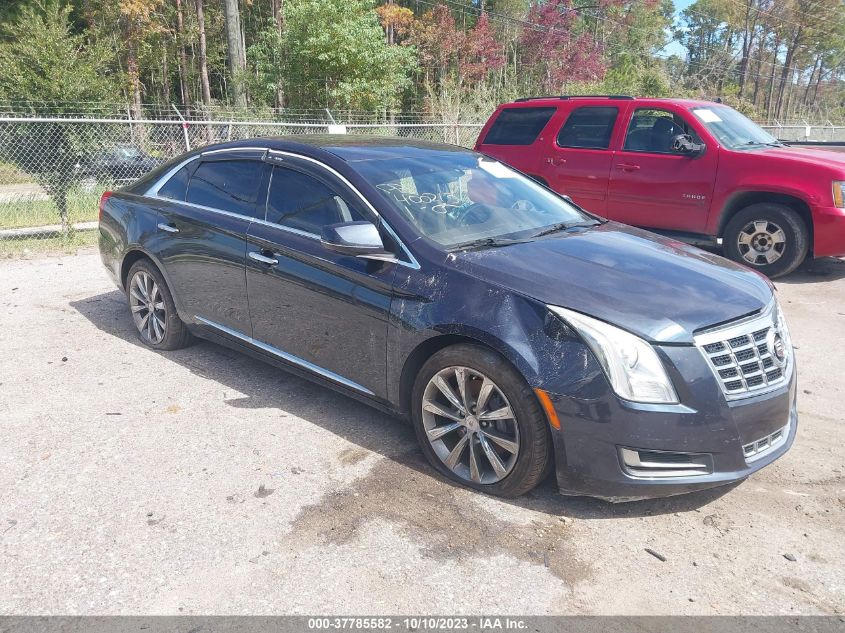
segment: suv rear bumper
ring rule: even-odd
[[[814,234],[813,253],[814,257],[845,256],[845,209],[834,207],[813,207],[812,211]]]
[[[794,370],[789,382],[777,390],[766,394],[729,403],[723,399],[714,410],[697,411],[683,405],[644,406],[625,403],[614,396],[603,398],[604,402],[576,403],[562,398],[555,406],[561,423],[561,431],[553,433],[554,438],[558,485],[562,493],[597,497],[612,501],[625,501],[674,495],[707,489],[740,481],[784,455],[793,443],[797,428],[796,391],[796,374]],[[709,473],[664,477],[632,476],[623,465],[620,448],[701,455],[709,465]],[[781,430],[785,435],[775,447],[755,459],[746,459],[742,448]]]

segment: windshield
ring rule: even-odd
[[[749,149],[769,145],[782,145],[777,139],[766,132],[755,123],[735,110],[723,106],[721,107],[697,107],[692,109],[693,113],[702,123],[720,142],[723,146],[729,149]]]
[[[395,209],[427,237],[448,248],[477,240],[527,238],[556,225],[594,223],[593,219],[545,188],[501,163],[474,153],[434,153],[418,158],[362,161],[356,164],[357,170],[373,185],[378,188]]]

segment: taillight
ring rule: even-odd
[[[101,222],[103,216],[104,208],[106,203],[113,193],[112,191],[105,191],[102,195],[100,199],[99,206],[99,219]]]

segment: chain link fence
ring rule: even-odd
[[[0,111],[0,257],[25,255],[35,252],[66,251],[95,243],[98,200],[103,191],[126,185],[161,163],[188,150],[218,142],[256,137],[340,132],[423,139],[472,147],[483,122],[442,123],[422,122],[415,116],[399,116],[396,123],[365,122],[365,117],[348,116],[351,123],[340,125],[324,120],[306,119],[306,115],[292,117],[292,122],[230,120],[165,119],[131,120],[127,118],[71,118],[35,116]],[[817,142],[845,142],[845,126],[789,122],[766,124],[765,128],[776,137],[788,141]]]
[[[0,118],[0,257],[19,256],[36,252],[67,251],[95,243],[99,199],[102,192],[128,184],[165,161],[186,151],[213,143],[265,136],[337,133],[394,136],[472,146],[483,123],[356,123],[340,125],[323,121],[272,122],[256,121],[149,120],[137,121],[107,118],[69,119],[65,118],[8,116]]]

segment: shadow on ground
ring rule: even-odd
[[[228,406],[250,409],[274,408],[309,421],[362,448],[386,457],[384,466],[376,467],[370,481],[358,482],[364,497],[378,499],[378,510],[384,510],[385,497],[407,496],[410,504],[416,495],[439,497],[454,494],[457,487],[430,468],[419,450],[411,427],[352,399],[239,353],[209,342],[200,341],[189,348],[173,352],[164,352],[169,360],[179,363],[194,373],[245,395],[225,402]],[[726,487],[663,499],[614,504],[587,497],[564,497],[558,493],[554,480],[550,478],[533,491],[517,499],[504,501],[516,506],[553,516],[592,519],[630,518],[696,510],[723,495],[732,488]],[[138,339],[122,293],[114,291],[72,302],[71,306],[100,330],[138,347],[145,347]],[[367,455],[363,452],[359,455],[350,452],[345,458],[353,462]],[[409,505],[393,502],[401,510]]]
[[[845,277],[845,260],[840,258],[826,257],[828,258],[808,259],[792,273],[784,277],[779,278],[775,280],[775,284],[791,284],[814,283],[832,281],[836,281]]]

